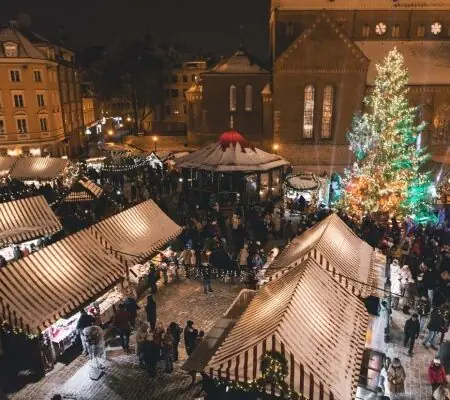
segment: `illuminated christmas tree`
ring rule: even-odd
[[[348,134],[351,150],[355,153],[356,161],[352,170],[346,172],[345,185],[346,189],[341,203],[347,212],[360,216],[366,213],[386,213],[400,217],[411,216],[414,220],[423,221],[432,217],[429,203],[432,184],[429,174],[422,171],[422,166],[428,157],[424,149],[419,148],[418,141],[425,124],[416,124],[417,108],[410,106],[407,98],[408,88],[408,76],[402,55],[395,49],[388,54],[383,63],[377,66],[377,74],[374,87],[369,96],[365,99],[366,111],[363,115],[355,117],[351,130]]]

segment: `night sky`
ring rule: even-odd
[[[70,46],[78,51],[90,45],[107,45],[121,38],[149,33],[157,40],[167,42],[182,42],[207,51],[211,51],[218,55],[228,55],[238,47],[240,40],[239,25],[245,25],[245,42],[248,51],[263,59],[268,59],[268,26],[269,0],[120,0],[45,0],[41,1],[31,0],[2,0],[2,22],[15,18],[19,12],[30,14],[31,20],[31,29],[49,38],[61,26],[66,29]]]

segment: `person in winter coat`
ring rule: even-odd
[[[391,394],[393,399],[398,398],[398,394],[405,394],[405,381],[406,375],[405,371],[398,358],[394,358],[388,370],[387,374],[389,390]]]
[[[156,326],[157,315],[156,310],[156,303],[153,297],[153,295],[149,295],[147,298],[147,303],[145,307],[146,312],[147,316],[147,320],[150,324],[150,327],[151,331],[154,331]]]
[[[239,265],[241,269],[246,269],[247,267],[247,260],[249,256],[248,247],[248,246],[246,243],[239,253]]]
[[[430,364],[428,370],[428,380],[431,386],[432,392],[432,396],[437,389],[441,386],[447,384],[447,381],[444,367],[442,366],[439,358],[435,358]]]
[[[148,282],[150,286],[152,293],[155,294],[157,293],[157,282],[160,278],[159,273],[154,265],[151,265],[148,276],[147,275]]]
[[[413,355],[413,351],[415,340],[419,337],[420,329],[420,324],[418,318],[418,314],[413,314],[412,317],[407,320],[404,327],[404,344],[405,348],[409,343],[409,349],[408,354],[410,357]]]
[[[448,375],[450,374],[450,341],[445,340],[441,345],[438,354],[438,356],[439,360],[440,358],[441,364],[444,368],[447,376]]]
[[[136,342],[135,351],[141,365],[145,364],[144,363],[143,348],[143,343],[148,340],[149,340],[148,323],[144,322],[142,322],[137,329],[135,338]]]
[[[436,400],[450,400],[450,389],[446,387],[442,386],[438,387],[433,394],[433,399]]]
[[[427,297],[423,297],[418,301],[416,310],[419,316],[420,330],[422,331],[425,325],[425,322],[427,317],[430,313],[431,309],[429,301]]]
[[[391,284],[391,291],[393,296],[392,301],[392,306],[393,310],[398,308],[401,294],[401,281],[400,274],[395,275],[397,276],[392,277]]]
[[[173,338],[173,343],[174,345],[173,350],[174,356],[173,361],[178,361],[179,355],[178,351],[178,347],[180,342],[182,329],[181,328],[176,322],[171,322],[168,328],[168,330],[171,334]]]
[[[401,287],[401,292],[402,296],[404,296],[407,286],[412,279],[413,279],[412,274],[408,265],[404,265],[401,269],[400,273]]]
[[[141,309],[140,308],[137,303],[135,299],[131,297],[127,297],[129,298],[126,298],[123,304],[124,304],[125,310],[129,312],[131,317],[131,327],[134,328],[137,314],[137,310]]]
[[[414,301],[417,294],[417,290],[415,282],[413,279],[410,279],[406,285],[404,301],[403,307],[403,311],[405,314],[409,314],[410,307],[414,305]]]
[[[428,329],[428,333],[423,343],[424,347],[428,348],[428,343],[432,349],[437,350],[439,349],[434,345],[434,341],[437,335],[441,330],[444,323],[444,319],[441,311],[436,307],[431,313],[429,322],[427,327]]]
[[[390,265],[390,279],[391,283],[395,280],[393,279],[398,279],[398,276],[400,272],[401,268],[398,262],[398,258],[397,260],[396,257]]]
[[[195,346],[195,342],[197,335],[197,331],[193,328],[194,322],[190,320],[188,321],[187,322],[186,326],[184,329],[184,339],[186,351],[188,355],[189,356],[192,352]]]
[[[184,250],[181,254],[180,259],[184,266],[185,270],[186,278],[188,279],[190,278],[192,269],[196,266],[196,260],[195,251],[190,248],[190,245],[188,248]]]
[[[169,330],[168,329],[164,335],[162,345],[163,349],[163,353],[165,362],[165,373],[169,373],[173,372],[174,350],[174,339]]]

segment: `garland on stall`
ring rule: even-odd
[[[288,362],[284,355],[276,351],[267,351],[261,359],[260,369],[263,376],[255,381],[246,383],[234,381],[225,381],[215,378],[214,381],[215,387],[228,393],[230,392],[259,393],[268,393],[268,387],[274,387],[277,391],[281,393],[281,398],[289,400],[298,400],[301,396],[296,392],[291,390],[285,380],[289,372]]]

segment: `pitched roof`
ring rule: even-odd
[[[62,229],[61,223],[51,209],[43,196],[37,196],[1,203],[0,204],[0,245],[3,246],[10,244],[16,244],[49,234],[52,234]]]
[[[331,215],[294,239],[269,267],[266,273],[274,279],[287,270],[299,264],[311,256],[321,265],[340,280],[350,290],[360,294],[372,293],[367,286],[373,283],[373,248],[362,240],[335,214]]]
[[[11,171],[16,163],[18,161],[19,157],[4,156],[0,156],[0,177],[4,177],[8,175]]]
[[[68,159],[44,157],[19,157],[10,174],[10,177],[14,179],[27,180],[50,180],[58,178],[62,174],[69,163]]]
[[[239,171],[243,172],[262,171],[267,171],[274,168],[289,164],[290,163],[278,155],[269,153],[255,147],[252,143],[248,141],[239,133],[235,131],[230,131],[222,134],[218,142],[209,145],[195,152],[175,160],[178,168],[191,168],[219,172]]]
[[[31,42],[17,29],[12,27],[7,27],[0,30],[0,57],[6,57],[4,50],[3,43],[8,42],[15,42],[18,46],[18,58],[29,58],[40,59],[45,60],[46,58],[39,50],[35,48]]]
[[[450,84],[450,42],[446,41],[357,41],[356,44],[362,51],[370,61],[367,77],[367,84],[373,85],[377,73],[376,64],[382,63],[388,52],[395,48],[403,55],[409,75],[409,85],[446,85]]]
[[[325,0],[272,0],[272,9],[287,10],[320,10],[324,9],[333,10],[357,10],[361,9],[374,10],[393,10],[397,9],[402,10],[446,10],[450,9],[450,0],[378,0],[339,0],[335,1]]]
[[[241,46],[231,57],[222,61],[210,70],[204,73],[208,74],[210,73],[231,74],[266,74],[270,73],[262,66],[262,64],[258,61],[251,55]]]
[[[363,304],[359,299],[348,292],[313,260],[309,259],[287,273],[278,280],[269,283],[259,290],[243,314],[209,362],[205,371],[227,379],[242,381],[254,381],[262,375],[259,366],[261,357],[267,349],[283,352],[289,363],[289,373],[285,381],[291,388],[311,400],[330,398],[345,400],[354,399],[365,345],[365,339],[368,322],[368,315]]]

